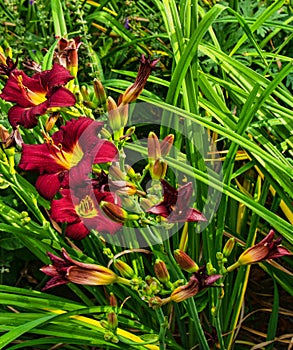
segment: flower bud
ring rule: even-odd
[[[196,272],[200,269],[199,268],[195,261],[191,259],[191,257],[183,251],[179,249],[178,249],[174,251],[174,256],[176,261],[182,270],[192,273]]]
[[[156,159],[153,165],[151,165],[150,170],[151,176],[153,180],[160,180],[164,178],[166,174],[167,168],[167,163],[164,161],[160,159]]]
[[[136,129],[136,127],[134,126],[132,126],[125,131],[125,136],[129,137],[134,134],[134,133]]]
[[[87,101],[91,100],[90,99],[90,98],[87,87],[84,85],[83,84],[80,88],[80,92],[82,96],[83,99]]]
[[[129,182],[127,182],[122,180],[120,181],[111,181],[110,188],[114,191],[122,195],[132,195],[136,193],[137,191],[137,189],[135,185]]]
[[[150,132],[148,138],[148,156],[149,162],[156,161],[154,160],[160,159],[161,155],[160,145],[159,140],[155,133],[154,132]]]
[[[229,257],[232,252],[233,249],[235,244],[235,240],[234,237],[231,237],[226,243],[223,249],[223,254],[225,257]]]
[[[213,275],[216,274],[217,271],[213,266],[211,262],[208,262],[206,265],[207,274],[209,275]]]
[[[115,331],[118,326],[118,318],[116,313],[114,312],[109,312],[107,316],[108,323],[108,327],[112,330]]]
[[[117,300],[114,294],[111,292],[109,298],[109,305],[113,307],[116,307],[117,305]]]
[[[174,140],[174,136],[173,134],[169,134],[163,139],[160,145],[161,153],[162,156],[167,156],[169,153],[172,147]]]
[[[104,88],[100,80],[96,79],[94,79],[93,83],[95,95],[97,99],[98,104],[97,102],[98,107],[103,107],[104,111],[105,110],[107,109],[105,108],[107,103],[107,96]]]
[[[119,272],[122,276],[126,278],[130,278],[130,279],[134,277],[135,275],[135,273],[131,266],[128,265],[128,264],[121,260],[118,259],[113,262],[114,266]]]
[[[156,259],[154,266],[154,271],[156,276],[160,282],[165,283],[169,281],[170,280],[170,276],[165,263],[164,261],[160,259]]]
[[[130,166],[129,165],[125,165],[125,169],[126,173],[129,178],[129,179],[136,180],[140,177],[140,174],[137,174],[134,169]]]
[[[120,113],[118,109],[117,105],[113,98],[109,96],[107,99],[108,116],[109,124],[109,125],[113,131],[114,132],[119,131],[121,128],[122,127],[121,122]]]
[[[107,140],[111,139],[112,135],[111,134],[108,130],[103,127],[100,131],[100,134],[102,138],[107,139],[109,139]]]
[[[121,170],[118,166],[114,165],[111,165],[109,169],[109,173],[114,179],[119,180],[126,180],[126,176]]]
[[[119,206],[113,203],[109,202],[101,201],[100,204],[101,209],[102,209],[107,216],[112,220],[119,223],[124,223],[127,219],[128,215],[126,211]]]
[[[55,125],[55,124],[59,118],[60,116],[61,115],[57,112],[53,112],[47,120],[45,126],[45,128],[46,132],[50,131]]]

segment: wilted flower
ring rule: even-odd
[[[42,144],[27,145],[23,145],[22,155],[19,166],[22,170],[34,170],[40,173],[36,186],[38,190],[45,198],[52,199],[61,187],[66,188],[69,184],[69,170],[72,179],[76,176],[81,173],[86,175],[92,171],[92,164],[99,164],[116,160],[118,153],[116,148],[111,142],[100,139],[97,134],[104,124],[88,118],[83,117],[78,119],[74,119],[68,122],[53,134],[51,138],[46,137],[46,143]]]
[[[73,78],[67,69],[58,64],[54,64],[52,69],[35,74],[30,78],[22,71],[15,69],[10,72],[8,80],[0,96],[3,99],[10,102],[16,103],[16,105],[10,108],[8,115],[9,121],[13,128],[17,128],[17,125],[21,125],[27,128],[31,128],[37,125],[38,121],[36,117],[44,114],[57,108],[73,106],[76,101],[75,96],[67,89],[63,86]]]
[[[242,253],[236,263],[228,267],[227,270],[229,272],[242,265],[246,265],[255,263],[266,260],[273,259],[288,255],[293,255],[285,248],[280,246],[282,237],[280,237],[273,241],[274,235],[274,231],[270,230],[267,236],[261,241],[255,245],[249,248]]]
[[[77,75],[78,67],[78,50],[81,44],[80,39],[80,37],[75,37],[77,38],[69,39],[61,38],[58,43],[57,50],[56,48],[54,60],[57,64],[58,63],[70,71],[70,72],[74,77]]]
[[[122,225],[109,219],[98,206],[101,201],[114,202],[114,199],[111,193],[107,192],[100,192],[97,190],[92,190],[88,187],[85,188],[71,189],[65,189],[61,190],[62,198],[52,201],[51,210],[51,216],[53,220],[59,223],[67,223],[65,234],[72,239],[79,240],[85,238],[89,233],[91,229],[94,229],[101,233],[108,233],[113,234],[121,228]]]
[[[119,104],[127,104],[132,102],[136,100],[143,90],[149,76],[156,65],[158,63],[159,59],[158,59],[151,61],[143,55],[142,54],[141,62],[135,82],[129,87],[126,90],[119,98]]]
[[[70,282],[78,284],[87,285],[108,285],[118,281],[123,283],[124,280],[118,277],[114,272],[107,268],[103,266],[94,264],[88,264],[79,262],[71,258],[68,254],[64,248],[62,248],[62,258],[58,257],[51,253],[47,253],[52,263],[52,264],[44,266],[41,271],[48,275],[52,277],[47,283],[43,289],[44,290],[60,285],[65,284]]]
[[[7,58],[0,50],[0,75],[5,75],[9,76],[12,71],[16,69],[17,64],[17,60],[15,63],[9,56]]]
[[[163,201],[153,206],[146,211],[153,214],[160,215],[168,219],[169,222],[173,222],[200,221],[207,221],[203,214],[199,211],[193,208],[188,207],[192,193],[192,183],[190,182],[185,185],[181,187],[177,190],[168,184],[165,180],[161,180],[163,188]]]

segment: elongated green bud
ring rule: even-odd
[[[160,259],[156,259],[154,266],[154,271],[156,275],[156,276],[160,282],[165,283],[169,281],[170,280],[170,276],[166,265],[164,261]]]
[[[226,243],[223,249],[223,254],[225,257],[229,257],[232,252],[233,249],[235,244],[235,240],[234,237],[231,237]]]
[[[128,264],[121,260],[118,259],[113,262],[114,266],[120,273],[123,277],[128,278],[133,278],[135,275],[135,273],[131,266],[128,265]]]
[[[190,273],[198,272],[199,268],[195,261],[187,254],[183,251],[179,249],[178,249],[174,251],[174,256],[176,261],[182,270],[184,270]]]

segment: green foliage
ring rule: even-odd
[[[162,140],[169,133],[175,133],[176,154],[171,153],[166,160],[171,171],[166,174],[171,184],[178,173],[184,181],[196,182],[196,206],[202,211],[206,203],[216,201],[207,191],[208,185],[221,194],[220,203],[209,224],[201,233],[194,222],[184,226],[162,244],[152,245],[149,249],[153,254],[145,254],[133,249],[131,253],[117,245],[103,242],[103,238],[95,231],[75,246],[62,234],[63,229],[50,220],[50,202],[41,197],[35,188],[35,177],[16,168],[20,157],[20,148],[15,155],[15,167],[1,157],[0,184],[0,305],[0,346],[8,349],[29,348],[45,349],[60,343],[66,349],[89,349],[93,347],[109,349],[177,349],[208,348],[237,349],[252,347],[267,340],[269,349],[283,346],[278,337],[287,337],[277,323],[292,316],[292,309],[284,319],[282,313],[282,295],[293,296],[292,257],[258,264],[272,287],[263,294],[273,296],[271,303],[258,300],[260,305],[273,311],[265,325],[261,316],[255,320],[254,330],[260,329],[259,337],[252,338],[241,329],[246,317],[262,308],[256,303],[248,303],[258,281],[254,281],[255,266],[243,266],[226,274],[225,267],[232,265],[243,251],[257,242],[272,229],[283,236],[283,246],[292,251],[293,240],[292,231],[292,143],[292,86],[292,7],[285,1],[205,1],[170,0],[120,1],[5,1],[0,4],[0,18],[3,34],[0,38],[0,45],[5,53],[19,59],[19,67],[31,75],[26,60],[32,59],[44,69],[50,69],[59,36],[81,37],[78,77],[75,81],[77,97],[81,86],[87,86],[90,101],[94,101],[93,78],[100,78],[109,95],[116,97],[131,85],[135,78],[141,54],[161,59],[139,99],[151,105],[154,111],[163,110],[153,130],[149,130],[150,125],[131,119],[137,127],[131,141],[123,145],[125,151],[147,158],[148,152],[145,141],[150,131],[156,131]],[[49,262],[46,252],[58,254],[63,246],[75,260],[107,266],[117,254],[142,278],[153,274],[153,263],[158,256],[167,264],[172,281],[182,279],[188,282],[189,275],[180,270],[171,252],[181,247],[201,266],[207,264],[212,272],[223,274],[223,287],[210,288],[183,302],[165,305],[157,310],[150,308],[136,290],[115,284],[106,287],[69,285],[55,288],[48,294],[40,292],[46,280],[38,268]],[[119,309],[118,343],[111,337],[105,324],[109,312],[113,311],[108,302],[110,291],[117,297]],[[63,113],[65,120],[77,115],[100,116],[98,108],[92,112],[80,99],[70,114]],[[42,125],[30,130],[20,129],[25,143],[40,143],[42,139]],[[229,236],[235,238],[236,244],[227,261],[218,259]],[[0,99],[1,124],[8,128],[7,114],[11,104]],[[222,161],[223,178],[208,166]],[[143,172],[140,186],[150,179]],[[8,78],[0,76],[1,89]],[[151,121],[153,116],[143,116],[143,120]],[[146,165],[141,162],[137,166],[142,168]],[[172,114],[181,118],[170,119]],[[213,149],[211,139],[217,147]]]

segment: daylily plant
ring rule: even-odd
[[[45,198],[52,199],[61,187],[65,188],[69,186],[69,180],[78,177],[82,174],[88,175],[92,169],[92,165],[114,161],[117,157],[117,149],[111,142],[98,138],[98,131],[103,127],[103,122],[97,122],[89,118],[82,117],[69,121],[50,137],[45,136],[45,144],[23,145],[22,155],[19,166],[22,170],[33,170],[39,172],[40,175],[37,181],[36,186],[38,190]]]
[[[15,106],[11,107],[8,113],[9,122],[14,129],[20,124],[26,128],[32,128],[38,124],[37,116],[42,115],[57,108],[73,106],[76,101],[75,97],[71,91],[63,86],[68,83],[73,78],[67,69],[58,64],[54,64],[52,69],[35,74],[30,78],[21,70],[15,69],[9,72],[9,78],[0,96],[2,99],[16,104]]]
[[[195,209],[188,206],[191,198],[192,192],[192,183],[190,182],[185,185],[181,187],[177,190],[170,185],[164,180],[160,180],[163,187],[163,201],[153,206],[146,211],[153,214],[159,215],[165,218],[170,222],[191,222],[206,221],[205,216],[199,211]]]

